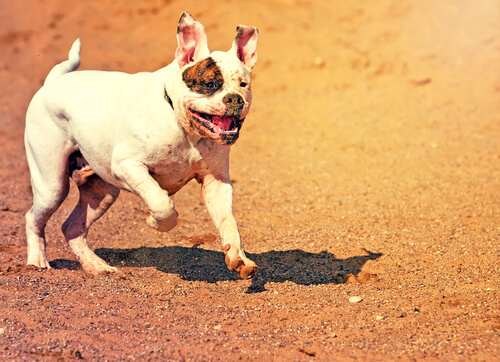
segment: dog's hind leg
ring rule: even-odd
[[[85,183],[78,185],[80,193],[80,198],[75,208],[62,227],[63,233],[73,252],[77,255],[84,270],[89,273],[95,275],[104,273],[115,272],[117,269],[108,265],[105,261],[96,255],[89,247],[87,243],[87,236],[90,226],[105,213],[118,197],[120,190],[104,181],[97,175],[92,175],[86,179]]]
[[[69,191],[69,185],[67,160],[70,146],[64,140],[59,131],[52,128],[47,133],[45,128],[41,130],[37,125],[33,125],[26,129],[25,142],[27,158],[30,170],[33,195],[33,207],[25,214],[26,224],[27,246],[27,264],[43,268],[50,268],[46,256],[45,245],[45,225],[67,196]],[[41,134],[48,134],[51,136],[40,137]]]

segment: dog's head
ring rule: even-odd
[[[194,20],[190,14],[186,12],[182,16],[179,22],[177,34],[178,46],[176,53],[176,61],[180,69],[176,77],[176,84],[179,85],[175,92],[173,105],[177,118],[186,131],[193,135],[210,138],[222,145],[231,145],[238,139],[240,130],[249,110],[252,98],[250,83],[251,71],[257,59],[256,49],[258,37],[258,32],[257,28],[238,25],[236,37],[230,50],[226,52],[209,52],[205,30],[202,24]]]

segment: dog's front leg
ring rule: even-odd
[[[226,255],[225,260],[229,269],[238,273],[241,278],[245,279],[252,278],[257,273],[258,267],[253,261],[247,258],[241,245],[240,237],[235,219],[232,213],[232,207],[233,189],[229,178],[218,179],[211,175],[208,175],[202,181],[202,195],[210,215],[221,236],[223,249]]]
[[[112,168],[112,172],[115,177],[120,180],[125,188],[142,198],[148,207],[150,214],[146,219],[148,225],[162,232],[168,232],[176,226],[178,213],[175,209],[174,203],[170,198],[167,191],[163,190],[149,172],[148,168],[140,162],[128,160],[122,160],[124,161],[114,162]]]

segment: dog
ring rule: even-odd
[[[42,268],[50,268],[46,255],[44,226],[68,195],[70,178],[79,186],[79,202],[62,227],[64,236],[86,272],[93,274],[111,273],[119,271],[95,254],[86,243],[90,226],[105,213],[118,197],[121,189],[141,197],[149,211],[146,224],[162,232],[167,232],[176,226],[178,214],[170,197],[194,178],[201,184],[202,196],[212,220],[220,234],[227,267],[245,279],[257,274],[258,266],[244,254],[232,208],[233,190],[229,175],[229,146],[236,142],[252,101],[250,79],[257,57],[258,28],[239,25],[231,49],[226,52],[209,50],[204,26],[185,11],[179,21],[177,31],[177,48],[174,61],[158,71],[133,74],[99,71],[74,71],[80,66],[80,39],[74,42],[67,60],[55,66],[31,101],[26,114],[25,145],[33,194],[33,206],[26,214],[27,264]]]

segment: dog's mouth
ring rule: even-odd
[[[205,134],[219,143],[225,145],[231,145],[238,139],[240,130],[244,119],[239,119],[235,116],[221,115],[223,116],[209,114],[195,111],[190,109],[192,117],[202,129]]]

